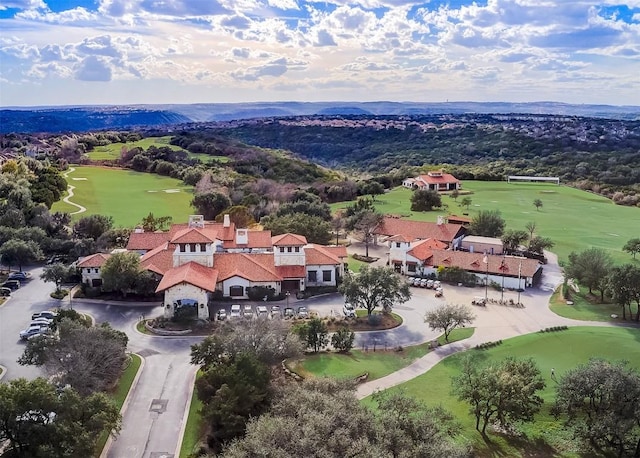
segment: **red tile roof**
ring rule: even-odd
[[[176,232],[170,240],[173,243],[210,243],[215,241],[217,237],[217,230],[210,228],[186,228]]]
[[[464,216],[452,215],[448,215],[447,218],[448,222],[449,222],[453,224],[469,224],[472,222],[472,218],[471,218]]]
[[[459,183],[459,180],[450,174],[445,173],[441,173],[437,172],[440,174],[435,176],[427,174],[418,176],[418,179],[426,183],[431,184]]]
[[[340,265],[343,261],[341,258],[330,251],[319,245],[312,244],[305,247],[305,257],[307,265]]]
[[[157,247],[170,239],[169,232],[132,232],[130,235],[126,249],[131,251],[142,250],[148,251]]]
[[[84,257],[77,265],[77,267],[84,268],[90,268],[101,267],[106,261],[106,260],[110,258],[111,254],[103,253],[97,253]]]
[[[239,276],[250,281],[257,281],[261,282],[274,281],[280,281],[281,278],[276,271],[273,253],[256,254],[238,253],[216,253],[214,256],[214,267],[219,271],[218,280],[225,280],[234,276]]]
[[[215,269],[204,266],[195,262],[189,262],[178,267],[170,269],[165,273],[155,292],[162,292],[172,287],[183,283],[187,283],[208,291],[213,292],[217,283],[218,273]]]
[[[305,266],[276,266],[275,268],[277,273],[281,276],[282,279],[299,278],[306,278],[306,270]]]
[[[390,236],[396,236],[400,235],[412,241],[428,239],[431,238],[449,244],[464,231],[463,226],[459,224],[453,224],[447,223],[439,224],[431,222],[425,222],[406,220],[397,218],[385,217],[380,225],[374,230],[374,234]]]
[[[324,250],[339,258],[347,258],[348,256],[347,250],[345,246],[339,245],[324,246],[322,245],[315,245],[313,246],[318,246],[322,248]]]
[[[248,239],[248,244],[237,244],[235,239],[230,241],[226,241],[222,244],[224,249],[243,248],[263,248],[268,249],[272,248],[272,240],[271,231],[265,230],[260,231],[247,231]]]
[[[295,234],[287,233],[279,235],[272,237],[272,244],[275,246],[303,246],[307,244],[306,237]]]
[[[480,273],[484,273],[488,270],[489,274],[503,275],[517,278],[521,262],[522,268],[520,273],[522,277],[533,277],[540,267],[540,263],[534,259],[506,256],[486,255],[487,263],[484,262],[485,255],[481,253],[472,253],[460,251],[451,251],[433,250],[433,256],[428,262],[429,265],[437,267],[438,266],[450,267],[455,266],[470,271],[474,271]]]
[[[165,241],[165,243],[146,253],[140,258],[141,268],[163,275],[167,271],[173,268],[173,254],[176,246]]]
[[[408,252],[408,254],[422,261],[423,261],[431,257],[434,249],[443,250],[447,248],[446,244],[442,242],[432,239],[428,239],[423,241],[417,242]]]

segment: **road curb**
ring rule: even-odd
[[[137,353],[131,353],[137,355],[141,359],[141,363],[136,375],[133,381],[122,406],[120,413],[123,418],[129,405],[132,395],[135,390],[145,365],[145,358]],[[107,440],[100,455],[100,458],[106,458],[114,440],[113,436],[110,434]]]
[[[198,369],[194,369],[189,379],[190,392],[186,402],[182,423],[178,437],[177,445],[174,454],[175,457],[179,457],[180,455],[189,414],[190,412],[190,407],[195,390],[195,382],[196,376]]]

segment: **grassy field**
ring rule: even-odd
[[[611,314],[622,316],[622,309],[616,304],[607,303],[603,304],[599,303],[600,297],[599,296],[588,297],[588,291],[581,290],[580,292],[571,291],[571,297],[572,305],[568,305],[562,295],[562,284],[552,296],[549,303],[550,310],[560,316],[572,319],[590,321],[621,322],[621,318],[612,319]],[[635,306],[631,309],[635,313]]]
[[[348,267],[350,271],[355,272],[359,272],[361,267],[368,264],[362,261],[353,258],[353,255],[349,255],[348,260]]]
[[[180,151],[184,148],[170,144],[171,136],[165,136],[161,137],[148,137],[138,141],[123,143],[114,143],[107,145],[97,147],[86,155],[93,161],[104,160],[115,160],[119,158],[123,147],[130,149],[139,147],[146,151],[150,146],[161,147],[168,147],[175,151]],[[196,154],[185,150],[190,158],[198,159],[204,163],[214,159],[220,162],[229,162],[228,158],[224,156],[212,156],[205,154]]]
[[[395,214],[409,219],[423,221],[437,221],[437,215],[458,214],[468,213],[471,218],[481,210],[500,210],[507,224],[508,229],[524,229],[528,221],[535,221],[538,235],[551,238],[556,244],[553,250],[561,260],[566,260],[570,251],[579,251],[592,247],[599,247],[607,250],[618,263],[631,262],[632,256],[622,251],[622,247],[628,239],[638,236],[638,227],[640,227],[640,208],[617,206],[608,199],[594,194],[564,186],[538,183],[520,183],[465,181],[462,189],[470,194],[461,196],[456,201],[448,196],[443,196],[441,201],[449,207],[443,211],[423,212],[411,212],[410,207],[411,191],[400,187],[376,198],[376,208],[385,214]],[[473,200],[469,210],[459,205],[463,197],[469,197]],[[349,206],[349,201],[331,205],[334,211]],[[538,212],[533,204],[534,199],[540,199],[543,205]]]
[[[70,173],[67,178],[70,185],[75,186],[73,201],[87,208],[86,212],[72,216],[74,220],[92,214],[105,214],[113,217],[115,226],[132,227],[138,224],[150,211],[156,216],[172,216],[174,222],[185,222],[193,211],[190,205],[192,197],[192,187],[186,186],[179,180],[154,174],[143,173],[120,169],[85,166],[75,166],[76,170]],[[78,209],[60,200],[53,205],[52,211],[73,212]]]
[[[407,366],[429,352],[429,343],[406,347],[401,351],[390,350],[384,351],[368,351],[352,350],[350,354],[330,353],[325,352],[305,356],[301,359],[291,363],[292,369],[303,376],[329,376],[340,378],[353,379],[367,372],[369,372],[368,381],[378,379]],[[474,333],[473,327],[453,330],[449,337],[449,343],[468,338]],[[441,344],[445,344],[443,336]]]
[[[572,450],[571,435],[560,421],[556,421],[549,412],[555,398],[555,382],[549,378],[553,367],[558,379],[568,370],[588,361],[591,356],[613,361],[627,359],[632,367],[640,369],[640,354],[637,350],[640,343],[640,330],[631,328],[578,327],[554,333],[535,333],[506,340],[502,345],[486,350],[471,350],[448,357],[425,374],[391,389],[401,391],[430,405],[441,405],[454,414],[465,428],[461,440],[473,443],[478,456],[504,457],[533,456],[581,456]],[[547,384],[541,395],[545,401],[542,411],[536,416],[535,423],[525,424],[520,428],[524,434],[516,439],[490,433],[490,443],[485,443],[480,434],[475,431],[475,420],[469,413],[468,405],[459,401],[451,393],[451,379],[460,372],[463,358],[470,353],[477,355],[479,364],[500,360],[508,356],[523,358],[534,358]],[[370,397],[363,402],[376,407]]]

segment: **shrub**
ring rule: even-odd
[[[62,299],[67,296],[67,294],[70,292],[66,289],[58,289],[60,290],[56,290],[50,294],[51,297],[55,299]]]
[[[274,288],[262,286],[255,286],[247,289],[247,294],[250,300],[254,300],[255,301],[264,299],[264,297],[267,297],[267,300],[272,300],[276,294],[276,292]]]
[[[344,327],[335,332],[332,336],[331,341],[333,347],[340,352],[349,352],[353,347],[355,337],[355,333],[351,331],[348,328]]]

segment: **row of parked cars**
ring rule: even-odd
[[[49,332],[54,319],[57,315],[57,312],[46,310],[48,311],[43,311],[32,314],[30,324],[22,331],[20,331],[19,336],[21,340],[28,340],[35,337]]]
[[[309,315],[306,307],[302,306],[298,307],[297,311],[291,307],[287,307],[281,311],[280,305],[274,305],[269,308],[264,305],[259,305],[255,307],[255,313],[251,304],[245,304],[243,308],[240,304],[232,304],[229,315],[227,315],[226,309],[220,309],[216,314],[216,320],[221,321],[226,320],[228,316],[233,319],[241,318],[241,317],[249,319],[254,318],[283,318],[287,319],[296,317],[307,318]]]
[[[414,286],[419,287],[431,289],[437,289],[441,287],[441,282],[438,280],[429,279],[417,277],[409,277],[407,280],[410,286]]]
[[[0,296],[10,296],[11,292],[16,290],[21,287],[21,283],[30,279],[31,278],[31,274],[27,272],[13,272],[9,274],[6,280],[0,286]]]

